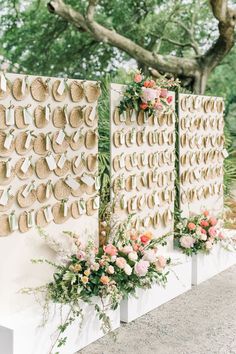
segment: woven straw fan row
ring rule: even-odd
[[[180,121],[180,126],[182,130],[186,130],[190,132],[196,132],[196,131],[201,129],[205,131],[209,129],[212,133],[212,130],[222,130],[224,126],[224,121],[223,116],[200,116],[192,117],[192,115],[188,115],[186,116],[181,118]]]
[[[31,129],[34,124],[36,128],[40,129],[45,128],[52,120],[52,124],[57,128],[64,128],[69,125],[73,128],[78,128],[85,124],[89,127],[92,127],[97,124],[98,119],[97,108],[90,105],[85,105],[73,107],[68,113],[68,106],[67,104],[62,107],[58,106],[52,112],[50,104],[43,106],[40,105],[35,108],[33,113],[30,110],[31,105],[23,106],[15,106],[11,104],[8,108],[0,104],[0,129],[4,130],[10,127],[15,127],[19,129],[27,129],[29,126]]]
[[[225,108],[223,99],[218,97],[215,98],[211,97],[198,96],[188,95],[190,96],[185,96],[181,98],[180,102],[180,106],[183,111],[188,111],[192,113],[195,111],[200,112],[202,111],[206,113],[223,113],[223,112]]]
[[[132,223],[133,227],[138,229],[141,227],[149,228],[152,227],[155,229],[163,228],[168,227],[172,222],[173,224],[173,216],[170,210],[168,209],[167,209],[162,212],[159,211],[155,213],[156,214],[149,216],[144,217],[146,218],[140,218],[134,219]]]
[[[114,109],[113,116],[113,121],[115,125],[125,124],[126,125],[134,125],[138,124],[140,126],[147,125],[151,126],[155,126],[159,125],[161,127],[165,127],[172,126],[174,123],[174,114],[170,107],[170,112],[165,112],[164,114],[160,114],[156,116],[151,116],[146,112],[142,110],[143,111],[138,111],[138,112],[133,109],[128,109],[120,114],[119,106]]]
[[[71,196],[75,197],[79,197],[83,195],[83,194],[92,195],[98,192],[100,188],[100,178],[85,172],[75,178],[68,174],[65,178],[58,179],[57,182],[52,182],[52,180],[48,180],[47,183],[42,183],[37,186],[34,180],[21,186],[16,193],[12,193],[11,187],[0,190],[0,212],[8,211],[13,205],[16,201],[20,208],[28,208],[32,206],[36,201],[40,203],[45,203],[49,201],[53,197],[60,201],[68,198]]]
[[[201,182],[213,180],[223,176],[223,169],[222,164],[219,166],[217,166],[200,168],[196,165],[195,169],[189,170],[189,169],[184,172],[180,174],[180,179],[183,185],[188,184],[188,183],[193,184],[196,182]]]
[[[224,188],[222,183],[215,183],[204,187],[193,188],[186,191],[182,191],[180,195],[181,202],[184,204],[189,203],[196,201],[201,201],[204,199],[209,199],[207,198],[223,195],[223,188]]]
[[[83,153],[72,158],[71,160],[67,158],[66,153],[61,154],[54,157],[52,154],[48,153],[47,157],[43,157],[36,161],[34,165],[29,157],[23,158],[17,161],[14,166],[11,159],[4,161],[0,161],[0,185],[8,185],[17,177],[22,180],[25,180],[32,177],[35,172],[39,179],[44,179],[49,178],[53,172],[57,177],[62,177],[71,172],[76,175],[86,171],[96,173],[98,164],[98,159],[96,154],[91,154],[87,155],[87,156]]]
[[[39,102],[43,102],[47,100],[51,95],[55,101],[60,102],[64,100],[68,97],[74,102],[79,102],[86,98],[88,103],[93,103],[97,101],[99,97],[101,92],[100,85],[98,82],[95,83],[83,81],[78,81],[74,80],[69,84],[67,79],[64,79],[52,81],[50,78],[46,79],[39,77],[35,78],[30,84],[27,75],[23,78],[16,78],[12,84],[5,75],[0,78],[6,80],[6,89],[3,90],[1,84],[0,93],[0,100],[6,99],[10,94],[18,101],[24,100],[30,94],[35,101]]]
[[[64,200],[53,205],[48,205],[43,207],[36,211],[33,209],[24,212],[17,216],[14,211],[10,214],[4,214],[0,216],[0,221],[1,225],[0,232],[0,237],[7,236],[13,232],[19,230],[22,234],[28,231],[36,226],[40,227],[44,227],[53,222],[57,224],[61,224],[66,222],[71,216],[76,219],[84,215],[92,216],[96,213],[99,207],[99,196],[95,196],[85,200],[82,198],[77,201],[72,202],[69,206],[67,200]]]
[[[217,162],[222,164],[224,159],[228,156],[228,153],[226,149],[220,150],[214,149],[213,149],[206,151],[202,151],[192,152],[188,151],[180,157],[180,162],[181,166],[187,167],[192,166],[197,166],[202,163],[209,164],[213,163],[217,163]]]
[[[34,131],[27,131],[19,134],[15,137],[15,132],[13,129],[7,132],[0,132],[0,157],[7,157],[11,156],[12,152],[15,151],[20,155],[25,155],[33,149],[35,154],[41,155],[45,155],[52,149],[55,154],[59,154],[63,153],[67,151],[69,147],[73,150],[76,151],[84,145],[89,151],[97,146],[98,136],[98,130],[88,130],[84,132],[83,128],[76,131],[70,136],[62,129],[58,131],[53,134],[49,133],[47,134],[41,133],[36,136]]]

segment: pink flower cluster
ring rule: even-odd
[[[219,220],[213,216],[210,216],[209,212],[206,209],[202,214],[202,215],[194,217],[190,219],[185,227],[179,240],[181,247],[185,249],[190,249],[196,247],[199,249],[204,249],[208,251],[211,250],[215,242],[219,240],[223,240],[224,236],[221,230],[221,226]]]

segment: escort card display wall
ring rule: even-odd
[[[223,211],[223,166],[224,160],[227,156],[227,152],[224,148],[224,120],[223,116],[224,108],[223,98],[217,97],[199,96],[195,95],[179,94],[179,151],[180,203],[180,210],[188,217],[190,213],[199,213],[205,208],[219,214]]]
[[[175,191],[174,189],[175,173],[175,126],[174,101],[168,112],[164,114],[159,114],[155,117],[148,117],[142,112],[130,111],[120,114],[118,107],[126,86],[112,83],[110,97],[110,129],[111,175],[112,197],[114,204],[115,215],[122,219],[126,219],[129,214],[135,214],[134,219],[134,226],[138,228],[143,225],[147,230],[153,230],[156,237],[161,236],[169,231],[173,230],[173,218]]]
[[[80,219],[80,232],[91,223],[91,215],[93,228],[97,231],[99,201],[98,150],[98,129],[97,101],[100,94],[100,88],[98,83],[94,82],[8,74],[1,73],[0,78],[0,225],[0,236],[7,236],[15,232],[25,233],[37,226],[44,227],[51,223],[68,225],[68,219]]]

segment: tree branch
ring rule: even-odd
[[[194,50],[197,55],[199,54],[198,48],[197,48],[195,44],[190,42],[184,43],[179,42],[165,37],[162,37],[162,40],[165,41],[166,41],[174,45],[181,47],[190,47]]]
[[[119,34],[115,31],[107,28],[101,25],[94,20],[89,21],[79,12],[72,9],[71,6],[65,4],[63,0],[53,0],[48,3],[49,10],[64,18],[69,22],[81,30],[81,28],[89,33],[98,41],[111,44],[113,46],[125,52],[138,61],[145,63],[146,65],[158,70],[165,72],[169,72],[178,75],[194,76],[197,69],[199,70],[198,63],[195,59],[183,58],[179,58],[174,56],[168,55],[163,56],[149,51],[134,42],[126,37]],[[92,13],[93,11],[93,3],[92,5]],[[90,5],[90,12],[91,10],[91,3]]]
[[[98,5],[98,0],[89,0],[88,9],[87,7],[87,12],[86,16],[88,21],[91,22],[93,21],[94,17],[95,10],[96,8],[97,3]]]
[[[233,8],[228,7],[228,0],[210,0],[210,2],[213,14],[219,22],[218,26],[219,32],[219,36],[218,38],[209,49],[202,57],[202,66],[207,68],[210,73],[223,59],[229,52],[235,44],[234,34],[236,23],[236,9],[231,9]]]

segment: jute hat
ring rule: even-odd
[[[64,86],[64,90],[62,94],[58,93],[58,89],[60,84],[61,84],[61,80],[57,80],[53,83],[52,88],[52,94],[54,98],[55,101],[59,102],[63,101],[66,97],[67,95],[67,91],[68,91],[66,83],[64,83],[65,87]]]
[[[7,79],[6,82],[7,80],[6,87],[6,91],[3,91],[1,88],[0,86],[0,100],[2,100],[6,98],[10,93],[10,83]],[[1,76],[0,79],[1,81]]]
[[[87,100],[89,103],[93,103],[93,102],[97,101],[101,93],[101,90],[100,85],[97,81],[97,83],[86,83],[85,86],[84,90],[85,92],[85,96]]]
[[[61,179],[57,181],[54,186],[54,195],[57,200],[61,200],[66,199],[70,196],[71,192],[71,188],[65,183],[63,179]]]
[[[35,168],[35,172],[37,176],[39,179],[43,179],[48,178],[51,173],[51,172],[49,168],[46,160],[45,157],[41,157],[40,159],[36,161]]]
[[[84,133],[83,135],[82,130],[78,130],[80,131],[75,131],[74,134],[71,135],[69,141],[70,146],[72,150],[76,151],[80,149],[84,144]],[[78,140],[74,141],[74,138],[77,134],[77,139]]]
[[[7,133],[0,131],[0,156],[3,157],[7,157],[11,155],[15,147],[14,139],[13,138],[10,146],[9,149],[4,148],[5,140],[7,137]]]
[[[91,106],[86,106],[83,110],[83,114],[85,123],[87,126],[92,127],[96,124],[98,120],[98,116],[96,108]]]
[[[8,236],[11,232],[9,222],[8,215],[6,214],[4,214],[0,216],[0,226],[1,224],[0,231],[0,237]]]
[[[53,125],[57,128],[64,128],[66,126],[67,122],[67,118],[65,109],[67,108],[65,107],[56,107],[53,112],[53,118],[52,116]]]
[[[84,93],[83,82],[79,81],[73,81],[70,85],[70,92],[71,98],[73,102],[78,102],[82,100],[84,96]]]
[[[1,105],[0,106],[0,128],[1,130],[9,128],[8,127],[6,124],[6,110],[5,106]]]
[[[60,132],[57,132],[53,134],[52,141],[52,146],[53,150],[56,154],[60,154],[66,152],[69,146],[69,138],[66,136],[63,141],[62,144],[58,144],[56,141],[58,136]]]
[[[52,211],[54,219],[54,222],[57,224],[62,224],[66,222],[71,216],[71,212],[70,208],[66,206],[67,210],[66,216],[64,213],[64,205],[62,201],[61,203],[57,203],[52,207]]]
[[[99,204],[97,204],[97,200],[100,198],[96,196],[95,197],[89,198],[86,203],[87,215],[90,216],[94,215],[94,213],[98,212],[99,206]],[[98,205],[95,205],[96,204]]]
[[[22,193],[27,187],[29,185],[25,184],[19,189],[17,193],[17,197],[16,198],[18,203],[21,208],[27,208],[31,206],[35,203],[36,199],[36,193],[35,189],[31,190],[27,196],[25,198],[24,195]]]
[[[8,211],[12,206],[15,200],[15,197],[14,196],[10,194],[8,198],[7,204],[5,205],[0,205],[0,212]],[[1,199],[3,192],[4,194],[4,190],[1,190],[0,193],[0,197]]]
[[[46,108],[40,105],[36,107],[34,111],[35,125],[38,129],[41,129],[45,127],[49,122],[50,121],[46,119],[45,109]]]
[[[16,78],[13,83],[12,88],[12,94],[14,98],[18,101],[25,99],[29,93],[29,87],[26,81],[27,79],[26,77],[22,79],[20,78]],[[22,92],[23,86],[24,85],[25,85],[25,89],[24,92]]]
[[[19,227],[19,231],[22,233],[24,233],[30,230],[29,229],[29,228],[27,224],[27,212],[25,211],[21,214],[20,214],[18,222]]]
[[[63,167],[62,168],[58,167],[54,170],[54,173],[59,177],[61,177],[68,173],[71,169],[71,163],[67,158],[66,160]],[[56,156],[56,162],[57,164],[61,157],[60,155],[59,155],[60,156]]]
[[[85,135],[85,145],[87,149],[92,149],[97,145],[98,139],[98,133],[97,135],[96,131],[90,130],[88,130]]]
[[[51,198],[53,189],[52,187],[51,180],[50,180],[45,184],[43,183],[38,186],[36,192],[37,199],[39,203],[44,203],[48,201]],[[48,196],[47,197],[47,192],[48,192]],[[50,186],[47,185],[51,184],[50,185]],[[47,190],[48,187],[48,191]]]
[[[49,89],[48,84],[49,80],[47,80],[44,82],[42,78],[38,77],[32,81],[30,88],[31,94],[34,100],[41,102],[45,101],[49,95]]]
[[[24,129],[28,127],[28,124],[25,124],[24,117],[24,108],[21,106],[19,106],[15,108],[15,113],[14,111],[15,117],[15,124],[18,129]]]
[[[84,119],[83,112],[83,108],[82,106],[78,106],[76,107],[75,107],[71,110],[69,118],[70,125],[74,128],[76,128],[80,127],[83,123]]]
[[[36,138],[35,138],[33,147],[35,154],[42,155],[43,155],[47,154],[48,150],[46,144],[46,137],[44,133],[39,133]]]
[[[24,155],[31,150],[32,150],[33,146],[33,137],[31,137],[31,140],[29,144],[29,147],[25,147],[26,145],[27,140],[28,136],[31,133],[25,132],[20,132],[22,133],[18,134],[15,140],[15,149],[18,155]]]
[[[15,168],[16,172],[16,176],[17,175],[19,179],[23,180],[28,179],[33,175],[34,171],[32,164],[31,163],[27,171],[25,172],[24,173],[21,169],[21,167],[25,160],[25,158],[21,158],[16,164]]]
[[[98,168],[98,155],[96,154],[89,154],[87,157],[86,163],[88,171],[93,172],[97,170]]]
[[[40,209],[39,209],[36,214],[36,225],[39,227],[44,227],[48,224],[44,214],[44,207]]]
[[[7,185],[14,179],[15,175],[15,168],[12,166],[10,166],[10,173],[8,178],[7,175],[7,162],[5,161],[0,161],[0,185]]]

